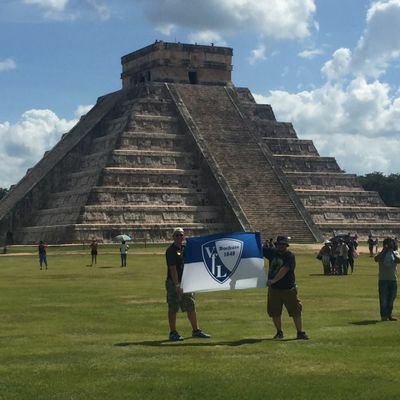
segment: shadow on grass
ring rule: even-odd
[[[355,325],[371,325],[376,324],[380,322],[379,320],[364,320],[362,321],[356,321],[350,322],[350,324]]]
[[[100,267],[95,267],[101,269],[106,269],[115,268],[117,267],[109,266],[98,266]]]
[[[118,347],[135,346],[152,346],[156,347],[161,346],[173,346],[177,345],[182,346],[199,346],[203,347],[208,346],[223,346],[236,347],[244,345],[260,343],[260,342],[267,341],[282,342],[295,341],[295,338],[291,339],[286,339],[277,341],[271,338],[250,338],[233,341],[214,342],[206,341],[196,341],[199,339],[193,338],[187,338],[183,341],[177,342],[173,342],[169,340],[151,341],[129,342],[117,343],[113,345]]]

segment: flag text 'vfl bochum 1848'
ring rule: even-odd
[[[184,270],[182,280],[182,287],[185,292],[229,290],[265,287],[266,279],[264,269],[264,263],[262,254],[261,241],[259,233],[236,232],[238,233],[225,233],[198,237],[188,238],[186,245],[184,256]]]

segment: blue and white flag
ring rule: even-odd
[[[266,280],[260,235],[259,233],[225,233],[198,237],[188,238],[186,242],[186,246],[184,254],[184,269],[181,284],[184,292],[214,291],[256,288],[261,288],[266,286]]]

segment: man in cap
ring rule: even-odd
[[[176,328],[176,319],[179,309],[186,312],[192,328],[192,337],[199,338],[211,338],[208,334],[199,329],[197,321],[197,316],[195,308],[194,293],[183,293],[181,286],[181,282],[184,265],[184,260],[183,256],[185,247],[183,243],[184,239],[184,230],[178,227],[173,230],[173,242],[166,251],[167,274],[166,283],[168,310],[168,319],[170,330],[169,339],[172,341],[181,341],[185,339],[178,332]]]
[[[289,245],[287,236],[278,236],[275,244],[275,248],[271,248],[263,247],[263,256],[269,260],[269,268],[267,285],[268,289],[267,308],[268,314],[272,319],[277,332],[273,339],[283,339],[284,335],[282,329],[282,325],[281,318],[283,305],[285,306],[289,314],[293,319],[297,332],[297,339],[309,340],[309,338],[302,328],[302,305],[300,299],[298,298],[294,272],[296,264],[295,257],[288,249]]]

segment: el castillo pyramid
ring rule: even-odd
[[[132,234],[137,241],[161,241],[170,239],[173,226],[182,226],[189,236],[226,231],[260,231],[265,239],[282,234],[290,235],[295,242],[316,242],[337,232],[357,234],[362,237],[372,233],[379,236],[400,234],[400,209],[386,207],[377,193],[363,190],[355,175],[344,173],[333,157],[321,157],[311,141],[299,139],[291,123],[277,121],[270,105],[257,105],[249,89],[235,87],[231,80],[233,49],[225,47],[158,42],[122,57],[122,89],[99,98],[93,109],[44,156],[10,191],[0,203],[0,237],[12,236],[14,243],[37,243],[40,239],[52,243],[81,242],[96,238],[107,242],[120,233]]]

